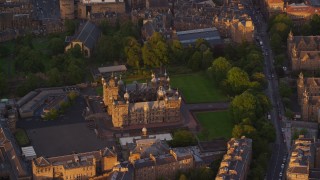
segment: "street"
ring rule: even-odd
[[[253,7],[252,2],[248,2],[252,4],[247,6],[247,12],[252,19],[256,29],[255,41],[259,44],[262,50],[264,57],[264,73],[266,78],[268,82],[268,87],[266,93],[269,98],[272,105],[272,109],[270,112],[271,121],[275,128],[276,132],[276,140],[272,148],[272,155],[270,158],[268,167],[265,179],[270,180],[280,180],[284,179],[285,170],[287,160],[288,152],[289,147],[290,149],[291,133],[291,129],[287,127],[286,120],[284,114],[285,113],[283,104],[282,103],[279,91],[277,74],[276,73],[273,64],[274,59],[269,40],[269,37],[267,31],[267,24],[263,18],[261,12],[252,8]]]
[[[278,81],[277,75],[274,68],[273,63],[274,58],[271,49],[267,32],[267,25],[264,21],[261,16],[256,16],[259,20],[260,24],[259,28],[260,32],[260,39],[262,42],[262,50],[264,53],[265,69],[264,67],[265,74],[268,80],[268,85],[267,94],[271,102],[273,108],[270,113],[272,122],[275,128],[276,132],[276,139],[273,150],[270,162],[269,163],[269,167],[266,175],[266,179],[270,180],[279,179],[283,179],[284,169],[284,165],[286,161],[288,152],[288,146],[284,143],[284,139],[282,133],[282,122],[284,113],[284,109],[281,100],[279,92]]]

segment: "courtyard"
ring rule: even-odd
[[[204,72],[200,72],[200,73],[177,75],[170,77],[171,79],[171,83],[172,87],[177,88],[181,91],[186,103],[195,103],[216,102],[223,102],[228,100],[228,99],[219,89],[219,88],[214,85],[213,80],[210,79]]]
[[[197,112],[194,114],[196,118],[200,124],[202,128],[202,130],[198,135],[199,139],[202,140],[210,140],[214,138],[220,138],[222,137],[227,139],[231,138],[232,133],[233,125],[231,117],[229,113],[230,112],[226,110],[224,111],[204,112]]]

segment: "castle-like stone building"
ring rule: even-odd
[[[302,70],[316,70],[320,69],[320,36],[293,36],[293,34],[291,31],[288,36],[287,43],[287,50],[288,56],[291,62],[292,68],[293,71]]]
[[[140,124],[163,123],[177,122],[180,121],[180,115],[181,97],[178,91],[170,88],[170,79],[166,72],[162,77],[156,77],[153,72],[151,82],[141,83],[134,82],[131,84],[125,85],[121,78],[119,80],[112,75],[108,81],[102,78],[103,90],[103,99],[104,103],[107,107],[107,112],[112,118],[113,127],[121,127]]]
[[[302,73],[301,72],[297,81],[297,85],[298,101],[301,107],[302,120],[307,121],[315,121],[320,123],[320,115],[319,117],[320,111],[320,78],[310,77],[312,78],[304,78]]]

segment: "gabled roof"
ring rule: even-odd
[[[97,41],[100,36],[101,32],[97,26],[91,22],[89,21],[87,21],[84,25],[80,27],[80,29],[74,40],[77,40],[83,42],[85,46],[91,49],[92,48],[93,48]]]

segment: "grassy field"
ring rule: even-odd
[[[223,137],[228,139],[229,138],[230,138],[232,133],[233,125],[229,111],[217,111],[215,112],[200,112],[195,114],[196,117],[200,124],[201,124],[202,128],[205,128],[205,130],[198,134],[199,139],[202,140],[209,140],[215,138]]]
[[[178,75],[170,77],[171,79],[171,83],[172,87],[177,88],[181,91],[187,103],[192,103],[213,102],[219,102],[226,101],[227,97],[216,87],[214,85],[212,81],[204,72],[199,72],[201,73],[186,74],[182,75]]]
[[[17,129],[16,133],[14,135],[20,147],[21,146],[26,146],[30,144],[28,143],[30,143],[27,135],[25,131],[26,130],[21,129]]]

